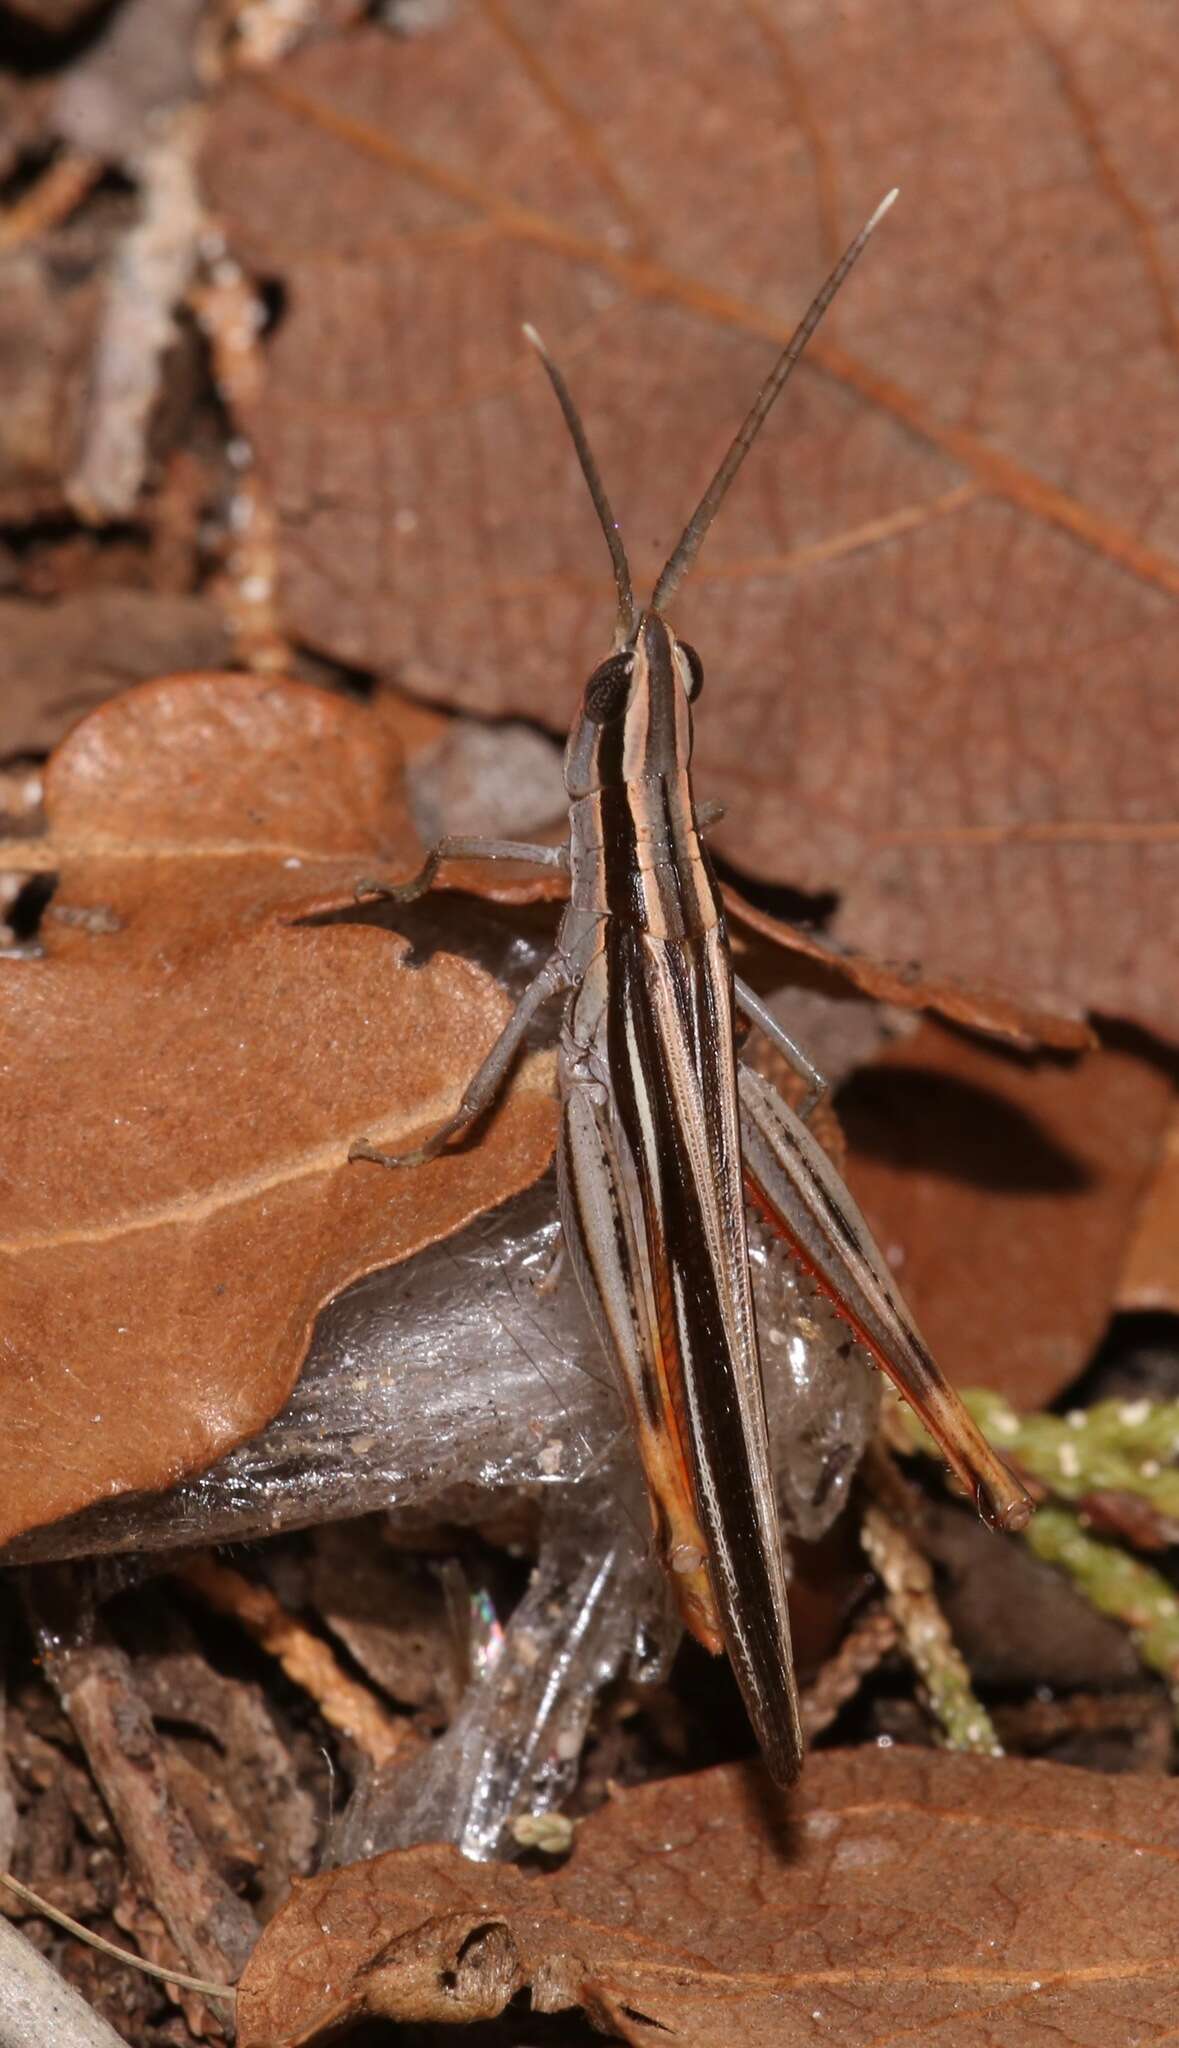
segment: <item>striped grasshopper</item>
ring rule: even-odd
[[[592,1317],[617,1368],[647,1479],[657,1553],[672,1582],[684,1625],[711,1652],[727,1650],[769,1770],[783,1784],[798,1775],[803,1747],[791,1650],[785,1574],[748,1265],[745,1198],[765,1216],[920,1416],[958,1475],[1001,1525],[1020,1526],[1030,1511],[1025,1492],[978,1431],[931,1358],[861,1213],[807,1124],[826,1087],[815,1068],[733,969],[725,919],[691,788],[692,708],[704,681],[700,658],[666,623],[666,606],[692,562],[728,488],[808,340],[895,195],[889,194],[831,274],[773,368],[641,612],[636,609],[626,554],[570,391],[533,330],[524,330],[541,357],[568,426],[612,559],[618,600],[614,650],[589,677],[565,753],[570,839],[560,848],[455,837],[440,842],[414,880],[380,892],[405,901],[428,888],[444,857],[524,860],[568,870],[571,891],[556,945],[448,1120],[414,1151],[394,1158],[359,1140],[351,1156],[404,1167],[429,1159],[470,1127],[495,1097],[537,1011],[560,994],[566,999],[558,1066],[562,1112],[557,1183],[564,1239]],[[806,1094],[797,1113],[735,1052],[735,1011],[767,1036],[804,1080]]]

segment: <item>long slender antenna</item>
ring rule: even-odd
[[[729,488],[767,416],[826,311],[874,231],[899,194],[896,187],[887,194],[828,277],[772,369],[660,575],[653,593],[650,608],[661,612],[687,573]]]
[[[562,374],[553,361],[535,328],[525,323],[523,333],[540,358],[554,390],[570,433],[612,560],[618,601],[616,643],[621,649],[631,637],[637,620],[629,565],[619,529],[607,496],[578,411]]]

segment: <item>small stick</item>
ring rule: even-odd
[[[998,1756],[1003,1753],[995,1728],[972,1688],[969,1671],[955,1643],[934,1594],[932,1567],[900,1525],[875,1501],[866,1506],[861,1527],[862,1545],[886,1589],[886,1604],[897,1625],[901,1642],[921,1678],[931,1709],[944,1732],[946,1746],[954,1751]]]
[[[273,1592],[205,1554],[190,1562],[175,1574],[217,1612],[235,1619],[259,1645],[279,1662],[286,1675],[313,1698],[325,1720],[356,1743],[378,1768],[404,1759],[419,1739],[411,1721],[390,1717],[368,1690],[343,1671],[329,1645],[285,1611]]]
[[[198,1978],[151,1962],[131,1951],[107,1940],[44,1899],[40,1895],[7,1872],[0,1871],[0,1882],[36,1910],[38,1914],[61,1926],[85,1944],[110,1956],[141,1973],[162,1980],[168,1984],[232,2002],[236,1996],[235,1987]]]
[[[841,1710],[858,1692],[863,1682],[899,1641],[899,1628],[894,1616],[883,1603],[876,1603],[863,1613],[833,1655],[823,1666],[814,1682],[801,1696],[800,1707],[802,1725],[809,1744],[833,1722]]]
[[[104,166],[99,158],[78,150],[66,150],[57,156],[31,188],[0,216],[0,253],[7,253],[23,245],[64,221],[84,199],[102,174]]]
[[[260,341],[263,308],[245,273],[224,250],[208,265],[208,280],[190,290],[189,302],[207,339],[217,390],[235,426],[229,452],[238,474],[230,506],[231,546],[221,594],[236,641],[237,659],[258,674],[281,674],[291,669],[294,654],[284,631],[277,595],[279,541],[277,515],[257,466],[245,423],[264,386],[264,356]]]
[[[169,1782],[164,1754],[150,1715],[135,1686],[128,1657],[101,1636],[77,1646],[63,1646],[61,1634],[38,1609],[35,1593],[29,1595],[43,1666],[69,1718],[125,1846],[134,1871],[180,1953],[198,1975],[221,1981],[239,1976],[260,1930],[251,1908],[223,1880],[176,1799]]]
[[[0,2040],[5,2048],[126,2048],[125,2042],[9,1921],[0,1914]]]

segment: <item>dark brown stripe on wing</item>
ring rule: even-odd
[[[658,1003],[653,996],[647,947],[642,935],[613,925],[609,933],[609,1050],[618,1119],[639,1180],[651,1259],[665,1261],[675,1308],[677,1345],[665,1363],[679,1370],[672,1398],[699,1517],[711,1544],[711,1571],[730,1657],[774,1775],[786,1780],[797,1771],[800,1755],[783,1579],[747,1277],[740,1157],[736,1145],[731,1011],[727,988],[718,979],[717,954],[701,941],[662,949]],[[686,1047],[697,1079],[690,1109],[671,1082],[672,1063]],[[753,1445],[747,1431],[751,1401],[757,1404]],[[684,1126],[686,1112],[698,1120],[694,1133]],[[668,1059],[672,1030],[681,1043]]]

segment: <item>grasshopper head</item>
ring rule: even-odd
[[[569,795],[575,798],[604,787],[619,786],[640,778],[673,776],[689,766],[692,749],[691,705],[703,682],[703,668],[695,649],[678,639],[657,611],[649,609],[640,618],[632,640],[600,664],[588,679],[566,751],[565,778]]]

